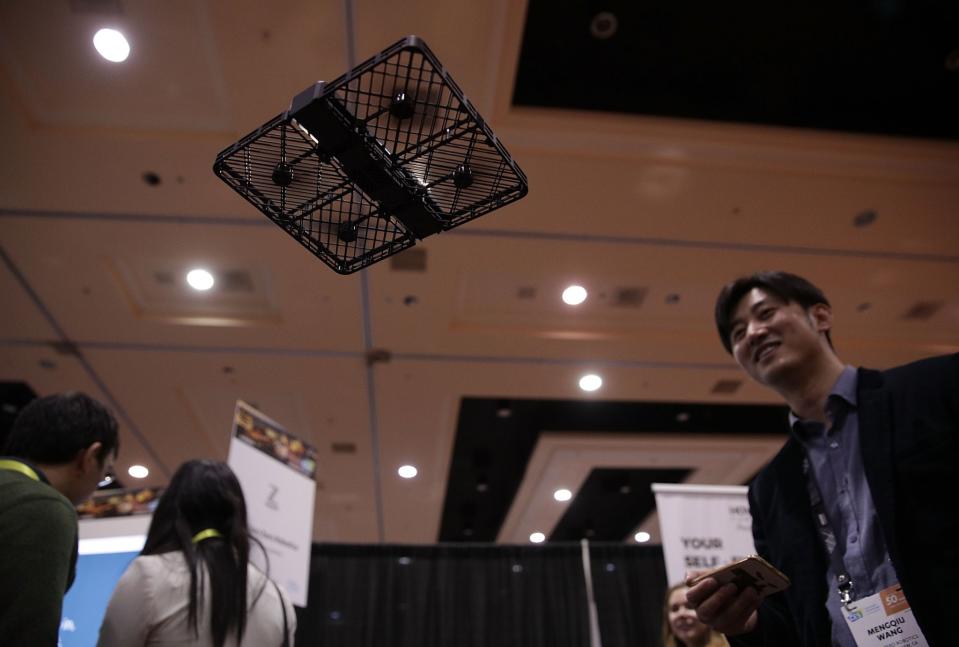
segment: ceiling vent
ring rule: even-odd
[[[537,294],[537,289],[533,286],[522,286],[517,289],[517,298],[521,300],[534,300]]]
[[[391,269],[396,271],[425,272],[427,268],[427,254],[425,249],[410,248],[394,256],[390,260],[390,265]]]
[[[352,442],[331,442],[331,451],[335,454],[356,454],[356,444]]]
[[[154,274],[154,279],[158,285],[171,286],[174,282],[174,276],[172,272],[166,271],[155,271]]]
[[[221,273],[217,276],[220,289],[230,292],[254,292],[253,280],[249,272],[245,270],[228,270]]]
[[[929,319],[937,313],[944,304],[942,301],[919,301],[912,305],[908,311],[901,317],[906,320],[924,321]]]
[[[70,0],[70,8],[71,12],[81,14],[95,14],[102,15],[119,16],[123,15],[123,7],[120,0]]]
[[[49,345],[53,351],[60,355],[65,356],[80,357],[81,355],[78,347],[74,342],[68,341],[50,341]]]
[[[711,389],[711,393],[716,394],[733,394],[739,389],[742,384],[742,380],[732,379],[721,379],[716,382]]]
[[[637,287],[624,287],[616,289],[613,296],[612,305],[617,307],[638,308],[642,305],[648,292],[647,288]]]

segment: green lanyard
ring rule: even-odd
[[[5,460],[0,460],[0,469],[4,469],[21,473],[33,480],[39,482],[40,478],[36,471],[29,466],[19,461],[3,459]]]

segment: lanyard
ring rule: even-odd
[[[195,534],[192,538],[192,543],[196,544],[206,539],[211,538],[215,538],[224,536],[218,530],[211,528],[207,528]]]
[[[35,481],[40,481],[40,478],[36,471],[29,466],[19,461],[6,459],[2,459],[0,462],[0,469],[18,472],[25,475],[29,478]]]
[[[839,554],[836,537],[828,519],[820,490],[816,481],[815,475],[811,470],[808,457],[804,457],[802,467],[817,528],[826,550],[829,555],[832,569],[837,575],[837,591],[842,605],[848,609],[848,605],[853,601],[853,593],[854,585]]]

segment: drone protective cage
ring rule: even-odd
[[[527,195],[527,178],[423,41],[410,35],[330,83],[318,82],[295,96],[287,110],[219,153],[213,171],[229,186],[339,274],[350,274],[413,245],[417,240],[453,228]]]

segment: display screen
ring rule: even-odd
[[[64,598],[59,636],[60,647],[91,647],[96,645],[100,628],[109,600],[118,581],[128,566],[138,555],[146,538],[142,535],[104,537],[84,539],[85,522],[81,521],[78,561],[74,583]]]

